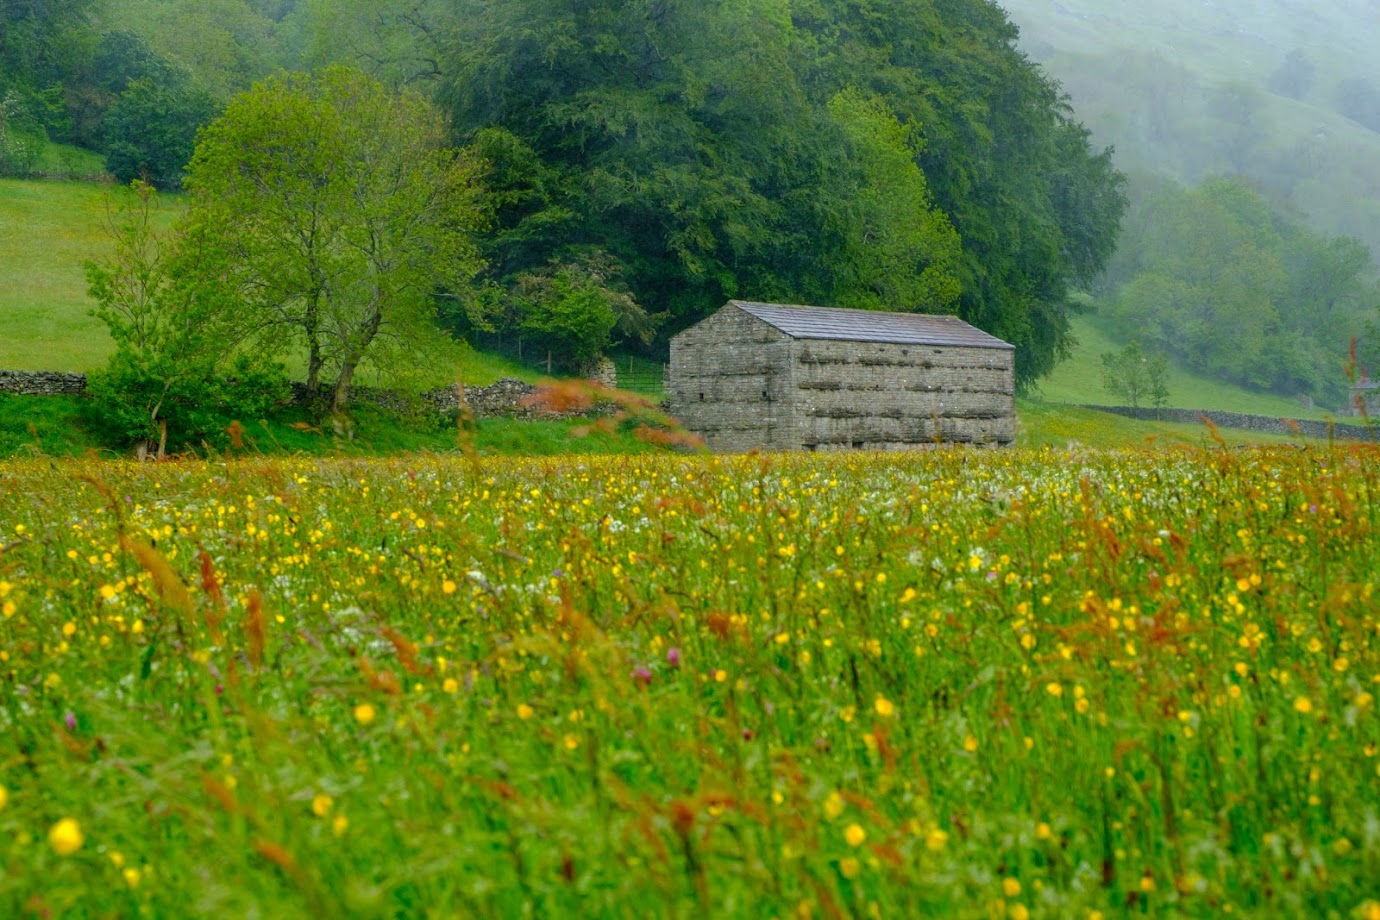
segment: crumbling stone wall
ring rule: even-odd
[[[607,358],[600,358],[590,374],[590,381],[601,385],[609,389],[616,389],[618,385],[618,379],[617,368],[613,361]]]
[[[583,413],[560,413],[550,411],[530,403],[538,389],[535,385],[511,378],[503,378],[490,385],[477,387],[452,385],[427,391],[414,399],[393,390],[360,386],[351,388],[350,401],[368,403],[396,411],[410,411],[419,405],[444,414],[452,414],[459,411],[463,401],[477,419],[501,417],[528,419],[573,417]],[[293,383],[293,399],[300,404],[306,401],[306,385]]]

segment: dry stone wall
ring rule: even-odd
[[[503,378],[488,386],[464,388],[464,398],[477,418],[504,417],[529,418],[552,418],[565,417],[571,413],[554,413],[528,403],[538,390],[534,385],[511,378]],[[80,395],[86,393],[87,379],[86,374],[42,371],[33,372],[0,370],[0,393],[40,396],[57,395]],[[357,386],[351,390],[351,399],[402,411],[415,407],[418,402],[392,390]],[[459,410],[461,402],[460,389],[450,386],[425,392],[419,397],[421,405],[443,413],[453,413]],[[299,404],[306,402],[306,386],[295,382],[292,386],[292,399]]]
[[[1098,410],[1136,419],[1195,424],[1202,424],[1202,419],[1207,418],[1219,427],[1286,436],[1302,435],[1312,438],[1331,438],[1380,442],[1380,428],[1336,422],[1332,423],[1314,420],[1291,420],[1278,417],[1251,415],[1210,410],[1141,408],[1093,405],[1084,405],[1079,408]]]
[[[24,395],[72,395],[85,393],[87,381],[86,374],[42,371],[33,372],[0,370],[0,392],[5,392]]]
[[[351,388],[351,401],[366,402],[396,411],[407,411],[416,408],[417,404],[443,414],[453,414],[460,410],[462,403],[467,405],[475,418],[489,418],[550,419],[582,416],[590,413],[578,412],[564,413],[547,410],[531,402],[538,389],[535,385],[512,378],[504,378],[486,386],[451,386],[429,390],[413,400],[393,390],[364,387]],[[294,400],[300,404],[306,401],[305,385],[293,383]]]

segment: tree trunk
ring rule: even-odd
[[[332,398],[332,414],[343,415],[348,404],[349,390],[353,375],[382,323],[382,312],[376,305],[369,317],[362,325],[359,339],[347,352],[341,363],[341,369]]]
[[[324,363],[320,341],[319,326],[319,311],[320,289],[312,292],[303,316],[303,329],[308,345],[308,363],[306,387],[309,405],[315,406],[319,398],[321,386],[320,376]]]
[[[313,340],[309,348],[307,379],[306,384],[309,399],[314,399],[320,390],[320,375],[324,362],[319,344]]]
[[[331,410],[333,415],[344,415],[349,400],[349,390],[354,372],[358,363],[358,358],[352,357],[342,362],[339,378],[335,385],[331,403]]]

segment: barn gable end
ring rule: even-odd
[[[791,404],[791,337],[738,309],[725,307],[706,319],[672,338],[672,358],[667,376],[668,405],[687,428],[702,436],[716,450],[735,453],[754,449],[798,449]]]
[[[954,317],[731,302],[717,313],[673,338],[668,376],[668,409],[717,450],[730,452],[751,449],[907,449],[947,442],[999,445],[1014,441],[1014,348]]]

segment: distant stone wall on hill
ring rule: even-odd
[[[1207,418],[1219,427],[1286,436],[1302,435],[1313,438],[1335,438],[1353,440],[1380,441],[1380,430],[1347,423],[1310,420],[1293,420],[1279,417],[1252,415],[1211,410],[1136,408],[1121,406],[1083,405],[1079,407],[1101,411],[1141,420],[1201,424],[1202,418]]]
[[[537,391],[535,385],[511,378],[503,378],[487,386],[463,388],[464,398],[476,418],[506,417],[525,418],[558,418],[587,413],[563,413],[553,412],[528,404]],[[0,392],[21,395],[78,395],[86,392],[87,381],[86,374],[45,371],[16,371],[0,370]],[[434,389],[421,394],[419,398],[409,398],[393,390],[360,386],[352,388],[351,399],[401,411],[416,407],[419,399],[420,404],[446,414],[458,412],[461,404],[460,388],[453,386]],[[304,384],[294,383],[292,387],[293,400],[299,404],[305,401],[306,389]]]
[[[0,370],[0,392],[5,392],[24,395],[63,395],[80,394],[85,392],[87,380],[86,374],[44,371],[12,371]]]
[[[586,412],[553,412],[528,403],[537,392],[537,386],[512,378],[503,378],[490,385],[478,387],[463,386],[464,401],[477,419],[502,417],[526,419],[541,418],[545,419],[566,418],[591,414]],[[365,402],[397,411],[407,411],[416,407],[418,403],[444,414],[457,413],[461,406],[461,389],[455,385],[426,391],[413,400],[393,390],[367,387],[352,387],[351,401]],[[293,398],[298,404],[306,401],[306,385],[293,383]]]

